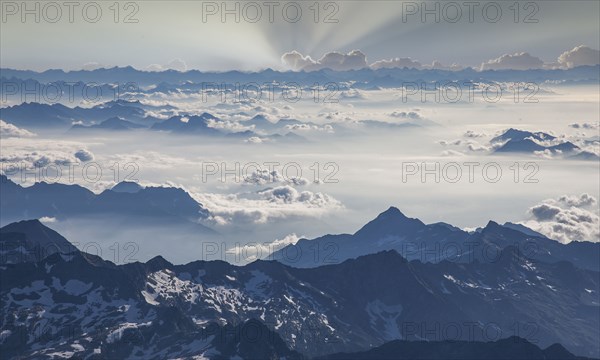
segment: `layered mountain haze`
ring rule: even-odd
[[[4,175],[0,175],[0,189],[3,195],[0,204],[3,215],[2,221],[6,222],[23,217],[34,218],[50,217],[58,219],[82,216],[108,215],[127,219],[132,222],[142,222],[146,219],[153,221],[180,223],[195,223],[198,230],[208,233],[214,232],[198,223],[198,220],[206,218],[208,214],[207,210],[182,189],[170,187],[146,187],[136,186],[126,182],[117,184],[113,189],[108,189],[98,194],[78,185],[69,185],[54,183],[38,182],[31,186],[24,187],[15,183]],[[123,192],[122,188],[129,188]]]
[[[535,133],[511,128],[502,134],[492,139],[491,142],[497,144],[496,153],[527,153],[534,154],[538,153],[545,154],[558,154],[575,159],[586,160],[599,160],[598,155],[582,149],[568,140],[558,140],[555,136],[542,132]]]
[[[89,130],[96,129],[110,131],[122,131],[138,129],[145,128],[145,126],[141,124],[137,124],[123,119],[119,117],[114,117],[109,119],[105,120],[98,124],[89,126],[77,124],[73,125],[70,130],[73,131]]]
[[[172,244],[170,255],[186,253],[193,254],[192,258],[202,257],[202,242],[222,241],[221,234],[202,223],[209,215],[208,210],[181,188],[162,186],[142,186],[136,183],[124,181],[97,194],[82,186],[53,183],[39,182],[29,186],[21,186],[0,174],[0,206],[2,225],[21,219],[39,219],[69,236],[77,247],[97,255],[107,257],[118,263],[139,259],[148,259],[156,255],[167,241]]]
[[[371,254],[386,250],[394,250],[410,260],[438,263],[444,260],[459,263],[467,263],[475,261],[486,262],[495,261],[502,256],[503,251],[510,247],[514,247],[529,259],[555,263],[562,261],[569,261],[589,270],[600,271],[600,244],[584,241],[575,241],[568,244],[562,244],[521,225],[500,225],[491,221],[483,228],[471,233],[444,223],[425,224],[419,220],[407,217],[395,207],[391,207],[353,234],[327,235],[312,240],[302,239],[271,254],[267,257],[292,266],[305,268],[338,263],[367,254]]]
[[[105,121],[116,117],[133,121],[148,123],[156,119],[147,119],[143,110],[138,107],[120,103],[111,103],[111,106],[106,106],[102,104],[87,108],[81,107],[69,107],[58,103],[52,104],[48,104],[32,102],[2,108],[2,118],[7,121],[17,126],[30,129],[50,129],[67,130],[73,123],[84,121],[88,122],[93,121]],[[109,127],[110,121],[103,126]]]
[[[225,112],[217,105],[209,111],[216,113],[218,117],[208,112],[187,111],[170,106],[149,107],[138,101],[108,101],[88,108],[71,107],[60,104],[24,103],[3,109],[2,118],[6,123],[20,128],[51,135],[64,133],[71,138],[101,136],[116,132],[138,130],[138,134],[147,131],[154,131],[176,135],[186,135],[199,137],[236,140],[255,137],[276,141],[286,135],[285,142],[301,141],[308,142],[301,134],[313,132],[324,134],[353,135],[360,135],[365,132],[434,126],[435,122],[416,116],[394,116],[394,122],[368,119],[356,120],[349,118],[342,122],[334,121],[334,117],[328,116],[325,123],[294,119],[289,116],[268,120],[262,106],[256,106],[251,110],[257,114],[252,116],[244,112],[235,112],[230,109]],[[236,101],[233,110],[245,106],[244,101]],[[316,91],[308,88],[304,90],[309,93]],[[337,96],[339,91],[335,90],[332,94]],[[338,99],[332,99],[336,104]]]
[[[364,88],[366,87],[398,85],[406,82],[439,80],[460,81],[467,79],[488,79],[494,81],[536,82],[542,79],[557,81],[582,82],[590,82],[598,79],[597,71],[599,65],[583,65],[567,69],[555,69],[551,70],[533,69],[527,71],[507,69],[478,71],[471,68],[455,71],[436,69],[419,69],[408,67],[394,67],[377,69],[341,70],[324,69],[308,72],[277,71],[270,69],[252,72],[231,71],[221,72],[209,72],[194,70],[183,72],[174,71],[148,72],[136,69],[131,66],[72,71],[50,70],[40,72],[2,68],[2,81],[13,82],[28,80],[46,84],[64,81],[65,82],[73,81],[76,89],[77,82],[103,84],[109,83],[122,85],[126,90],[135,91],[139,89],[135,85],[162,90],[177,84],[190,88],[202,89],[202,83],[206,84],[203,89],[215,91],[219,89],[219,85],[226,84],[232,87],[238,82],[247,84],[251,83],[262,84],[268,82],[283,84],[295,81],[302,85],[311,85],[317,82],[323,84],[331,82],[354,82]],[[126,84],[133,85],[127,89]]]

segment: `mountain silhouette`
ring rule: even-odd
[[[145,263],[139,262],[117,265],[80,252],[50,254],[41,260],[7,264],[0,270],[0,294],[3,313],[22,313],[23,321],[10,320],[2,326],[7,337],[0,347],[2,353],[26,356],[36,350],[43,340],[43,353],[63,351],[76,339],[83,347],[82,357],[92,353],[95,347],[114,357],[132,357],[141,346],[156,354],[162,352],[170,357],[184,357],[209,348],[224,346],[226,353],[239,346],[236,351],[285,354],[287,349],[275,338],[265,343],[261,334],[255,346],[226,339],[220,342],[214,338],[197,336],[212,322],[226,329],[226,333],[236,334],[236,325],[257,319],[278,335],[289,349],[309,357],[364,351],[397,340],[441,342],[430,349],[449,349],[445,340],[488,342],[490,329],[494,328],[494,341],[518,335],[544,349],[558,342],[570,352],[581,356],[599,356],[596,338],[600,337],[599,272],[581,269],[569,262],[549,263],[529,260],[516,246],[509,246],[493,261],[423,263],[417,260],[409,261],[393,250],[362,256],[336,264],[303,269],[291,267],[275,261],[257,261],[244,266],[235,266],[222,261],[197,261],[177,266],[158,256]],[[47,329],[62,329],[68,325],[70,343],[64,334],[53,332],[31,343],[21,341],[20,333],[34,331],[44,313],[53,313],[66,306],[70,308],[68,315],[47,318]],[[483,356],[489,350],[485,344],[473,345],[457,344],[455,355]],[[524,348],[499,341],[497,354],[519,354]],[[382,217],[403,218],[395,209]],[[551,346],[551,354],[567,353],[557,346]],[[481,233],[489,234],[497,225],[492,224]],[[540,354],[538,349],[531,347],[532,354]],[[413,351],[423,351],[416,343]]]

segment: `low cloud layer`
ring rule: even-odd
[[[587,129],[592,130],[600,128],[598,123],[573,123],[568,126],[577,129]]]
[[[279,171],[275,170],[271,171],[265,169],[263,170],[256,170],[250,174],[244,177],[244,183],[256,185],[279,184],[295,186],[302,186],[307,185],[311,182],[307,179],[302,177],[287,177]]]
[[[371,68],[375,70],[385,68],[421,68],[422,64],[417,61],[413,60],[410,58],[393,58],[395,59],[383,60],[377,61],[371,65]]]
[[[297,51],[286,52],[282,57],[283,64],[292,70],[297,71],[316,71],[324,69],[329,69],[337,71],[357,70],[366,68],[370,68],[374,70],[390,68],[404,68],[427,69],[450,70],[459,70],[465,67],[455,64],[447,66],[436,60],[430,64],[423,64],[419,61],[408,58],[395,58],[376,61],[369,66],[366,55],[361,50],[354,50],[346,54],[335,52],[327,53],[317,60],[313,60],[310,56],[301,54]]]
[[[292,218],[319,217],[342,208],[341,202],[329,195],[320,192],[300,191],[289,185],[283,185],[254,192],[230,194],[194,194],[194,197],[210,211],[212,217],[208,220],[211,226],[242,226],[250,224],[266,224],[270,221],[284,220]]]
[[[81,149],[76,152],[75,152],[74,156],[79,160],[83,162],[88,162],[93,160],[94,158],[94,154],[89,151],[85,149]]]
[[[15,138],[32,137],[36,135],[29,131],[8,123],[0,119],[0,138],[6,139],[7,138]]]
[[[324,69],[339,71],[356,70],[368,68],[375,70],[382,69],[401,68],[424,69],[451,70],[456,71],[467,67],[459,64],[445,65],[438,61],[434,61],[430,64],[424,64],[417,60],[407,57],[398,57],[390,59],[378,60],[369,65],[366,54],[359,50],[353,50],[346,54],[338,52],[331,52],[324,54],[320,59],[316,60],[295,50],[283,55],[281,59],[284,65],[288,68],[295,71],[316,71]],[[546,62],[540,58],[527,52],[518,52],[510,54],[503,54],[496,58],[485,61],[479,67],[480,71],[493,70],[515,70],[548,69],[558,68],[567,69],[579,66],[600,64],[600,51],[587,46],[581,45],[564,52],[556,59],[550,62]]]
[[[540,58],[533,56],[525,52],[520,53],[502,55],[501,57],[495,59],[489,60],[481,65],[481,71],[490,70],[503,70],[507,69],[518,70],[522,70],[539,69],[543,67],[544,63]]]
[[[584,193],[578,196],[565,195],[555,199],[548,199],[532,207],[527,211],[531,218],[522,224],[553,239],[566,243],[573,241],[585,241],[600,242],[600,236],[599,227],[600,223],[597,205],[597,201],[593,196]]]
[[[287,246],[296,244],[302,237],[297,236],[294,232],[286,236],[281,239],[277,239],[271,242],[257,243],[254,242],[243,246],[237,246],[227,251],[229,252],[243,257],[243,261],[248,262],[266,258],[269,260],[269,255]]]
[[[407,112],[405,111],[394,111],[388,115],[391,117],[400,119],[415,120],[422,120],[423,118],[418,112],[412,111]]]
[[[558,59],[558,63],[563,67],[567,68],[571,68],[579,66],[590,65],[595,65],[600,63],[600,51],[586,46],[578,46],[573,49],[565,52],[560,55]]]
[[[346,54],[336,52],[327,53],[317,60],[313,60],[310,56],[305,56],[296,51],[286,53],[281,57],[284,64],[293,70],[298,71],[315,71],[323,69],[330,69],[338,71],[355,70],[364,68],[368,66],[366,56],[364,53],[358,50],[354,50]]]
[[[72,164],[78,164],[90,161],[94,159],[94,154],[87,150],[82,149],[71,151],[67,148],[50,148],[43,150],[19,150],[5,149],[0,157],[0,164],[3,169],[19,169],[23,171],[30,169],[44,168],[50,166],[67,167]]]

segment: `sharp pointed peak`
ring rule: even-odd
[[[356,232],[355,235],[362,236],[367,236],[375,238],[407,231],[412,232],[426,225],[418,219],[409,218],[402,213],[397,207],[392,206],[385,211],[381,213],[374,219],[369,222]]]
[[[515,230],[503,226],[496,222],[492,220],[489,220],[485,227],[479,229],[478,233],[482,235],[487,235],[485,234],[494,235],[500,235],[508,233],[515,231]]]
[[[384,215],[385,216],[399,216],[406,217],[398,208],[394,206],[390,206],[388,209],[378,215],[380,216]]]
[[[489,220],[485,227],[481,230],[485,231],[487,229],[493,229],[502,228],[502,226],[496,222],[492,220]]]
[[[146,265],[150,267],[152,271],[171,268],[174,265],[168,261],[163,257],[159,255],[154,257],[146,262]]]

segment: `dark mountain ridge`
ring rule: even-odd
[[[159,348],[174,357],[213,347],[213,342],[194,343],[196,333],[212,323],[224,326],[257,319],[279,335],[288,347],[307,356],[322,356],[330,353],[363,351],[396,339],[439,341],[449,340],[488,341],[519,335],[543,347],[559,342],[571,352],[587,356],[599,356],[597,341],[600,331],[599,273],[581,269],[568,262],[548,263],[528,260],[516,247],[510,246],[494,261],[457,263],[445,260],[435,264],[406,259],[393,250],[362,256],[336,264],[304,269],[287,266],[276,261],[257,261],[244,266],[234,266],[222,261],[197,261],[183,265],[174,265],[159,256],[145,263],[137,262],[119,266],[79,252],[51,254],[40,261],[4,265],[0,270],[0,291],[3,318],[1,330],[16,334],[27,332],[44,323],[54,329],[61,329],[68,325],[73,335],[67,339],[54,333],[43,345],[47,354],[70,345],[76,340],[86,349],[82,356],[100,347],[103,354],[120,354],[116,357],[153,356],[118,340],[126,334],[159,353]],[[11,334],[0,350],[27,355],[38,340],[13,338]],[[276,341],[266,348],[285,352]],[[164,331],[165,322],[172,324],[172,331]],[[494,338],[490,339],[490,329],[494,329]]]

